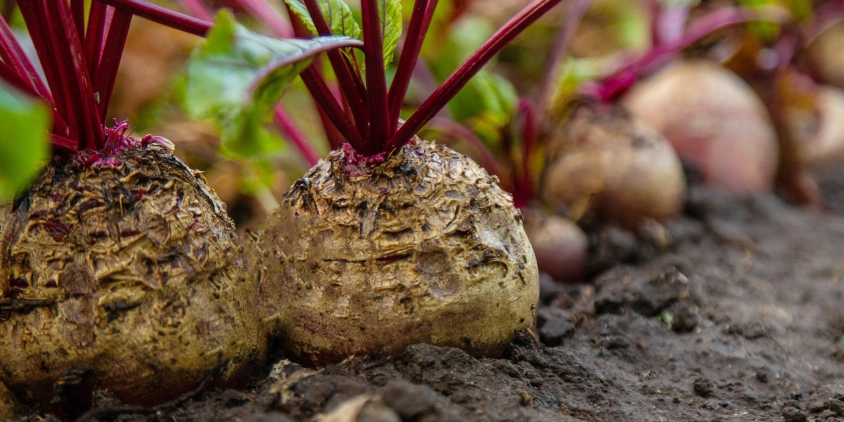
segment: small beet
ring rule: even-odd
[[[634,230],[649,219],[663,220],[680,214],[685,196],[685,179],[680,161],[666,140],[651,128],[616,107],[608,109],[584,106],[574,111],[573,115],[549,143],[549,157],[542,184],[542,195],[550,205],[576,219],[589,210],[604,220],[616,223]]]
[[[636,85],[622,100],[625,107],[634,115],[664,135],[674,147],[681,159],[691,164],[701,172],[703,183],[720,187],[739,194],[772,190],[777,171],[778,157],[777,137],[765,107],[749,86],[733,73],[714,63],[700,60],[679,62],[649,79]]]
[[[814,109],[808,112],[799,112],[791,114],[789,119],[792,130],[798,142],[802,158],[808,167],[819,169],[829,169],[840,165],[844,160],[844,90],[830,86],[821,86],[814,98]]]
[[[540,209],[523,209],[525,230],[535,253],[539,270],[551,276],[554,280],[562,282],[574,282],[582,280],[585,275],[588,256],[589,241],[587,237],[575,223],[565,218],[550,214]]]
[[[400,354],[411,344],[423,343],[460,348],[477,355],[500,355],[518,330],[533,327],[539,298],[539,279],[534,254],[523,228],[521,213],[513,206],[511,197],[497,185],[497,180],[471,160],[443,146],[413,139],[380,163],[356,164],[348,149],[334,151],[293,185],[279,209],[269,218],[256,260],[263,261],[263,294],[273,306],[268,312],[279,317],[283,348],[304,363],[319,365],[343,360],[352,355]]]

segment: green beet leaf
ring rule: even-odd
[[[276,39],[252,32],[237,23],[231,14],[222,11],[216,16],[214,28],[209,32],[207,40],[192,55],[188,66],[185,101],[185,109],[193,118],[209,118],[219,122],[222,129],[222,140],[224,152],[235,158],[247,158],[276,151],[281,143],[271,141],[263,127],[272,117],[271,111],[291,82],[310,65],[316,55],[337,48],[362,46],[360,41],[344,36],[319,37],[307,40],[297,39]]]
[[[51,116],[48,106],[40,101],[31,98],[0,81],[0,204],[13,199],[15,195],[27,186],[48,157],[50,151],[48,137],[51,120]]]
[[[379,17],[382,25],[384,62],[387,69],[393,60],[395,50],[401,37],[403,20],[401,0],[378,0]],[[341,0],[318,0],[319,6],[330,28],[333,35],[340,35],[362,40],[362,31],[359,25],[355,20],[353,13],[347,4]],[[316,36],[317,30],[307,8],[302,0],[284,0],[293,13],[301,19],[307,29]]]
[[[319,0],[318,3],[324,17],[330,28],[332,35],[345,36],[356,39],[362,39],[362,30],[355,20],[352,12],[348,5],[342,0]],[[318,35],[316,28],[307,8],[302,0],[285,0],[285,2],[293,13],[297,15],[312,34]]]
[[[385,67],[388,67],[393,60],[395,51],[402,33],[403,23],[401,0],[378,0],[379,18],[381,19],[383,39],[383,43],[384,61]]]

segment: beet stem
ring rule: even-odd
[[[391,139],[384,150],[389,153],[409,140],[448,103],[489,60],[504,48],[511,41],[525,29],[562,0],[535,0],[531,4],[521,11],[500,29],[461,65],[420,107],[396,133]]]
[[[179,2],[186,11],[190,14],[202,20],[208,21],[212,21],[214,19],[214,15],[212,11],[200,0],[179,0]]]
[[[99,67],[96,70],[96,91],[99,95],[99,112],[102,117],[101,123],[105,123],[108,110],[121,59],[128,35],[132,18],[132,14],[125,10],[119,9],[115,9],[111,24],[109,26],[108,34]]]
[[[387,138],[390,117],[388,113],[386,79],[383,46],[383,23],[379,17],[378,0],[361,0],[361,12],[363,20],[364,47],[366,67],[366,81],[368,98],[369,122],[369,129],[364,143],[359,146],[352,143],[355,148],[366,155],[373,155],[383,151]]]
[[[237,0],[237,3],[247,11],[250,15],[259,19],[271,30],[278,36],[282,38],[292,38],[294,35],[293,30],[289,22],[285,19],[283,15],[274,8],[265,0]]]
[[[634,79],[647,71],[669,59],[682,50],[704,37],[716,31],[729,27],[741,24],[760,21],[767,21],[779,23],[788,23],[790,19],[787,12],[775,6],[770,6],[763,8],[751,8],[734,7],[717,10],[699,19],[696,23],[689,27],[680,39],[673,43],[658,45],[639,58],[622,66],[608,76],[604,78],[596,85],[586,87],[581,91],[584,96],[606,101],[616,97],[622,93],[631,84],[623,82]]]
[[[351,112],[354,118],[358,131],[364,131],[368,124],[368,113],[366,104],[361,93],[365,94],[365,90],[360,79],[353,76],[352,66],[341,52],[336,50],[332,50],[327,53],[328,57],[339,83],[339,87],[349,104],[348,108]],[[330,27],[326,21],[316,0],[305,0],[304,2],[313,21],[319,35],[324,36],[328,36],[332,35]]]
[[[105,43],[107,32],[115,9],[104,4],[98,1],[93,1],[90,8],[86,35],[84,40],[85,58],[93,80],[97,80],[97,73]]]
[[[431,121],[431,127],[436,130],[440,131],[465,142],[475,150],[482,166],[491,174],[499,177],[502,173],[495,157],[492,153],[470,128],[464,125],[447,118],[439,117],[434,117]]]
[[[71,0],[70,2],[75,26],[80,40],[84,42],[85,36],[85,0]]]
[[[522,160],[520,180],[514,183],[514,195],[517,191],[522,202],[533,198],[533,183],[530,162],[530,156],[537,141],[539,134],[540,120],[542,116],[537,114],[533,104],[529,99],[523,98],[519,104],[519,113],[523,118],[521,131],[522,143]],[[514,178],[518,177],[518,172],[514,171]]]
[[[0,59],[19,75],[30,87],[34,91],[42,98],[52,104],[53,100],[51,94],[41,78],[17,41],[11,29],[4,18],[0,15]]]
[[[274,116],[277,123],[280,128],[287,136],[297,148],[310,166],[316,165],[320,159],[319,155],[312,145],[304,135],[294,121],[287,112],[281,105],[277,105],[274,112]]]
[[[557,90],[560,74],[572,40],[575,32],[579,24],[592,2],[591,0],[576,0],[571,6],[564,25],[559,31],[549,60],[546,69],[539,93],[536,124],[540,126],[543,122],[553,99],[553,95]]]
[[[319,107],[329,118],[348,142],[357,148],[365,145],[365,141],[354,125],[345,114],[329,88],[317,71],[314,63],[307,69],[299,75]]]
[[[320,118],[328,142],[331,149],[335,149],[339,148],[346,142],[346,138],[335,125],[327,113],[326,113],[313,96],[315,91],[315,85],[308,88],[316,104],[316,109]],[[291,24],[296,37],[306,39],[312,38],[312,35],[298,16],[292,12],[288,5],[287,9]],[[317,77],[322,78],[322,62],[317,58],[312,66],[315,70]],[[305,78],[300,75],[304,83]],[[322,83],[325,84],[324,78]]]
[[[107,4],[116,8],[124,9],[135,15],[172,28],[199,36],[204,36],[212,27],[211,23],[182,14],[157,5],[152,4],[142,0],[94,0]]]
[[[390,137],[395,134],[403,102],[417,63],[424,41],[439,0],[416,0],[407,32],[406,40],[403,46],[402,51],[394,78],[388,94],[388,101],[390,125],[389,133]]]
[[[0,60],[0,79],[4,80],[8,84],[30,96],[39,97],[37,92],[33,88],[24,78],[8,65]]]
[[[72,140],[55,134],[49,134],[50,142],[53,148],[60,151],[67,153],[73,153],[77,151],[77,147],[78,143]]]
[[[73,20],[73,15],[68,3],[64,1],[40,0],[20,0],[19,7],[30,31],[35,47],[46,73],[56,101],[59,113],[64,116],[69,126],[71,138],[79,141],[77,149],[87,149],[92,142],[95,146],[103,137],[103,131],[95,101],[93,89],[83,57],[83,47]]]

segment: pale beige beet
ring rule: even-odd
[[[601,109],[585,106],[577,109],[559,132],[555,132],[549,143],[549,158],[542,182],[542,197],[547,203],[576,220],[587,212],[593,212],[605,221],[617,223],[628,228],[635,229],[649,219],[664,220],[675,216],[681,212],[685,196],[685,179],[680,161],[666,140],[652,129],[634,119],[618,108]]]
[[[533,251],[523,229],[521,213],[514,207],[510,196],[498,186],[497,180],[468,158],[441,145],[413,139],[384,162],[370,166],[352,164],[352,156],[339,150],[331,153],[292,186],[279,209],[271,216],[260,243],[262,295],[275,305],[266,317],[278,320],[284,348],[303,363],[320,364],[339,361],[353,355],[400,354],[409,345],[420,343],[458,347],[476,355],[499,355],[519,330],[533,327],[539,291],[538,271]]]
[[[816,109],[809,111],[802,111],[790,114],[790,126],[795,136],[801,156],[807,166],[817,169],[830,169],[844,162],[844,91],[838,88],[830,86],[821,86],[815,97],[815,103]]]
[[[540,209],[531,208],[522,210],[525,220],[524,227],[535,253],[539,270],[548,274],[556,281],[567,282],[581,281],[584,277],[587,263],[589,242],[584,232],[571,220],[549,213]]]
[[[777,137],[764,106],[749,86],[733,73],[711,62],[698,60],[679,62],[634,87],[622,100],[623,105],[633,114],[664,135],[672,144],[682,160],[691,164],[701,172],[703,183],[720,187],[739,194],[772,190],[775,180],[778,161]]]
[[[238,258],[235,231],[223,205],[202,178],[161,147],[155,145],[130,147],[105,165],[82,166],[72,159],[58,157],[48,166],[26,194],[12,206],[0,207],[0,380],[22,399],[48,407],[54,398],[54,383],[61,380],[72,389],[75,384],[100,386],[127,403],[150,405],[169,400],[193,389],[208,378],[218,385],[234,385],[244,380],[255,366],[260,365],[266,351],[266,336],[254,310],[255,285]]]

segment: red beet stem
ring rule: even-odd
[[[94,0],[107,4],[116,8],[124,9],[135,15],[169,27],[199,36],[204,36],[212,27],[211,23],[198,19],[140,0]]]
[[[50,142],[52,147],[56,150],[71,154],[77,151],[77,142],[67,138],[54,134],[49,134]]]
[[[78,140],[78,149],[85,149],[98,144],[103,138],[102,128],[87,67],[83,59],[84,54],[82,44],[75,26],[72,12],[68,3],[64,1],[40,0],[19,0],[19,7],[30,31],[32,40],[48,79],[59,114],[64,116],[69,128],[69,138]]]
[[[320,85],[327,86],[326,82],[322,76],[322,66],[321,61],[317,59],[311,66],[314,71],[314,75],[300,75],[316,104],[316,108],[320,117],[330,148],[335,149],[339,148],[347,141],[347,137],[343,135],[320,103],[316,96],[319,91]],[[312,35],[298,16],[291,11],[288,6],[288,13],[295,35],[299,38],[307,39],[312,38]],[[336,102],[339,100],[329,88],[330,97],[326,100]],[[313,79],[318,78],[321,84]],[[355,130],[359,134],[358,128]]]
[[[32,64],[23,51],[6,21],[1,15],[0,18],[0,59],[25,81],[32,91],[36,92],[38,96],[52,104],[53,100],[49,91]]]
[[[78,36],[80,40],[84,40],[85,34],[85,0],[70,0],[71,8],[72,13],[75,26]]]
[[[778,7],[750,8],[734,7],[717,10],[701,18],[693,25],[689,27],[680,39],[672,43],[658,45],[639,58],[628,63],[601,80],[597,85],[588,86],[583,89],[582,94],[602,101],[607,101],[617,97],[628,89],[637,77],[663,63],[685,48],[704,37],[716,31],[729,27],[750,22],[763,21],[769,21],[779,23],[787,23],[791,21],[787,12]]]
[[[450,119],[439,117],[434,117],[431,121],[431,127],[436,130],[448,134],[457,139],[464,141],[476,151],[480,163],[490,174],[498,176],[502,175],[499,165],[491,151],[490,151],[471,129]]]
[[[89,13],[87,31],[84,40],[84,46],[86,62],[94,80],[96,80],[96,70],[99,66],[103,50],[108,29],[115,9],[104,4],[98,1],[92,1]]]
[[[427,33],[439,0],[416,0],[409,25],[396,72],[388,94],[388,106],[390,123],[389,136],[394,135],[397,128],[397,123],[400,116],[401,108],[417,63]]]
[[[386,81],[383,45],[383,24],[379,18],[378,0],[361,0],[361,11],[363,22],[364,47],[366,67],[366,81],[368,98],[369,120],[369,126],[365,142],[359,146],[352,143],[356,150],[366,155],[373,155],[383,151],[387,140],[389,115],[388,114]]]
[[[534,105],[529,99],[523,98],[519,104],[519,113],[523,118],[521,130],[522,148],[521,176],[514,184],[514,190],[517,191],[521,200],[527,201],[533,198],[533,190],[534,184],[532,179],[530,157],[537,142],[541,116],[537,115]],[[518,173],[514,171],[514,179]]]
[[[368,124],[368,111],[361,92],[365,93],[365,89],[362,85],[361,81],[353,76],[352,65],[340,51],[334,50],[327,53],[328,57],[339,83],[339,87],[349,104],[348,108],[351,112],[355,120],[356,126],[359,131],[364,130]],[[332,35],[330,27],[326,21],[316,0],[303,0],[313,21],[319,35],[324,36]]]
[[[238,4],[246,10],[250,15],[259,19],[271,30],[278,36],[282,38],[292,38],[294,35],[293,29],[287,20],[274,8],[266,0],[237,0]]]
[[[391,152],[408,141],[448,103],[488,61],[525,29],[562,0],[535,0],[500,29],[475,52],[432,94],[397,132],[391,139],[384,150]]]
[[[562,68],[575,32],[582,18],[591,4],[591,0],[575,0],[571,5],[564,26],[560,28],[549,60],[540,90],[539,98],[536,116],[536,124],[541,125],[553,99],[553,95],[557,90],[557,86]]]
[[[190,14],[202,20],[208,21],[212,21],[214,19],[214,15],[210,9],[200,0],[179,0],[180,3],[185,10]]]
[[[298,149],[311,167],[319,162],[319,155],[313,146],[303,134],[294,121],[282,106],[278,105],[275,109],[274,114],[275,119],[279,127]]]
[[[109,28],[107,37],[99,66],[96,68],[95,91],[99,96],[98,107],[99,105],[99,112],[102,117],[101,123],[105,123],[106,117],[123,52],[126,42],[132,18],[132,14],[125,10],[119,9],[115,9]],[[104,145],[97,145],[101,147]]]
[[[365,141],[354,125],[345,114],[323,79],[316,70],[315,65],[311,65],[308,69],[303,72],[300,76],[312,96],[320,108],[330,119],[340,132],[356,149],[360,146],[365,145]]]

